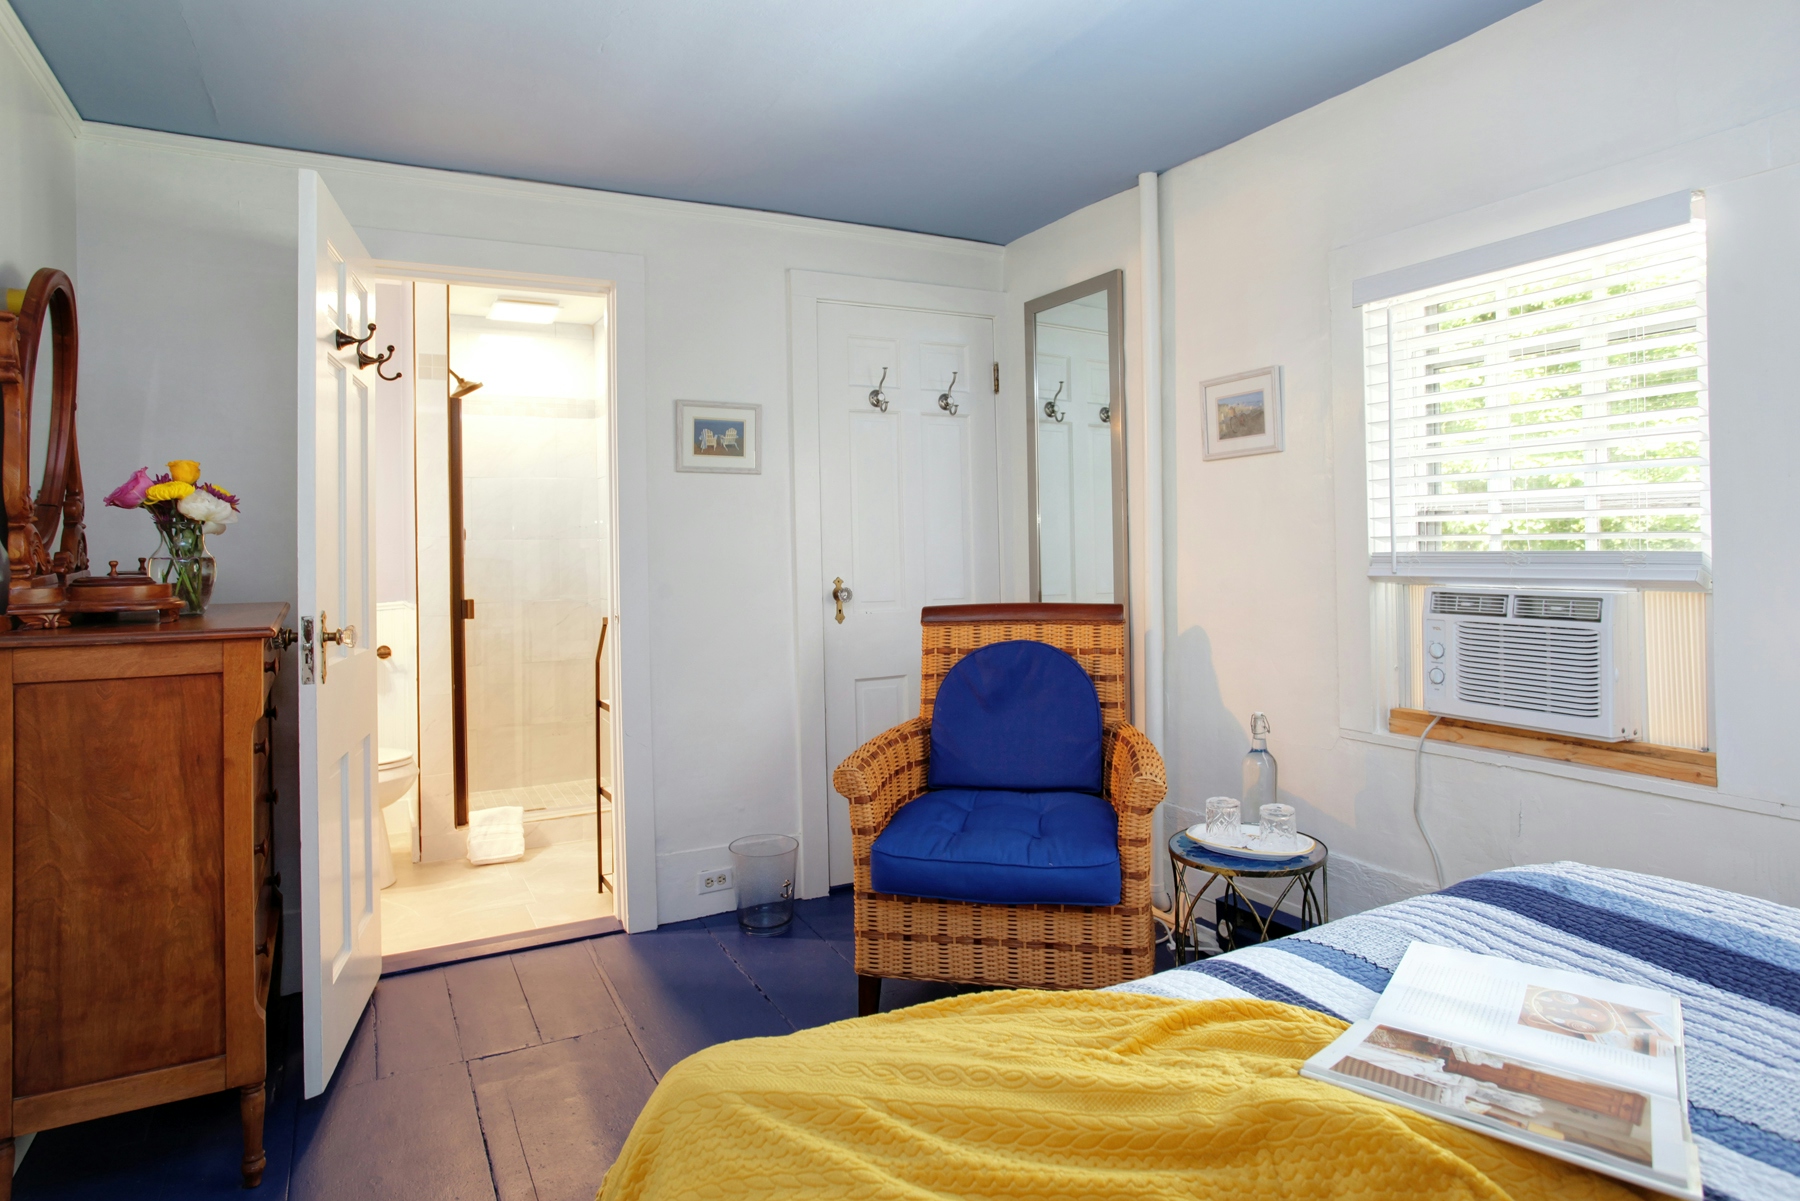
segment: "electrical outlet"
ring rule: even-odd
[[[697,891],[702,894],[726,890],[733,888],[732,870],[727,867],[705,871],[699,874]]]

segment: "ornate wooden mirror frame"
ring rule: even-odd
[[[67,624],[62,609],[68,580],[86,572],[88,565],[84,520],[85,507],[76,436],[76,391],[78,364],[78,323],[72,283],[63,271],[45,267],[34,273],[17,312],[0,313],[0,492],[4,502],[10,577],[3,599],[7,617],[23,626],[48,627]],[[30,468],[33,388],[39,347],[46,317],[50,321],[52,357],[51,410],[43,480],[34,503],[31,494]]]

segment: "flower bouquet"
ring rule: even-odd
[[[181,459],[168,463],[168,473],[153,476],[143,467],[105,498],[105,505],[126,509],[143,508],[151,515],[160,539],[157,553],[149,558],[150,574],[155,581],[172,585],[174,596],[183,602],[183,613],[203,614],[212,592],[217,568],[204,543],[207,534],[220,534],[237,519],[239,498],[214,484],[200,482],[200,463]]]

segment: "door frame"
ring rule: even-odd
[[[827,622],[817,589],[823,575],[820,422],[817,360],[819,303],[840,303],[990,318],[994,323],[994,352],[998,362],[1007,300],[1004,292],[789,269],[789,304],[795,587],[795,614],[800,766],[799,827],[800,831],[799,896],[824,896],[830,889],[828,808],[831,792],[826,726],[825,645]],[[999,578],[1004,589],[1011,552],[1004,520],[1005,440],[1000,394],[996,395],[995,484],[1000,522],[996,531],[1000,559]]]
[[[628,932],[652,930],[658,925],[654,769],[652,750],[653,687],[649,561],[649,427],[647,383],[645,262],[643,256],[360,226],[356,227],[383,274],[430,282],[517,286],[590,292],[605,288],[613,293],[612,319],[613,537],[616,618],[608,637],[616,638],[615,783],[614,892],[619,920]]]

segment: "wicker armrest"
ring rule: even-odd
[[[1167,785],[1164,763],[1155,747],[1142,732],[1127,724],[1121,724],[1106,731],[1103,738],[1103,757],[1105,765],[1106,796],[1121,816],[1150,814],[1166,795]]]
[[[837,767],[833,776],[833,787],[849,801],[853,856],[859,878],[865,873],[871,846],[898,808],[925,792],[930,739],[928,722],[917,716],[878,735],[862,745]]]
[[[1123,875],[1121,905],[1145,914],[1149,913],[1153,812],[1167,793],[1165,767],[1155,747],[1142,732],[1125,723],[1106,730],[1103,740],[1103,759],[1106,796],[1118,814],[1120,856]]]

